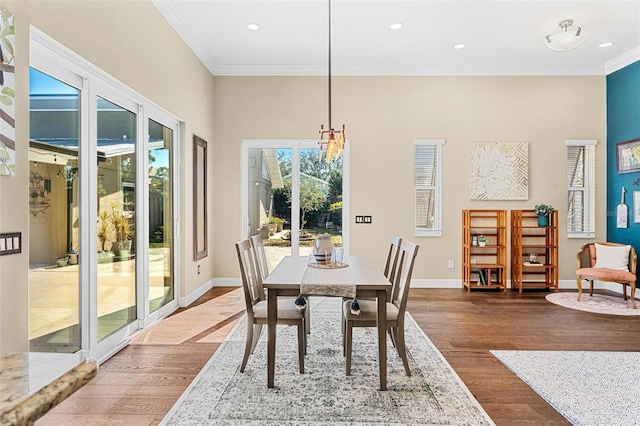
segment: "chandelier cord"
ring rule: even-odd
[[[329,130],[333,130],[331,123],[332,116],[332,112],[331,108],[332,102],[331,95],[332,97],[331,74],[331,13],[331,0],[328,0],[328,124]]]

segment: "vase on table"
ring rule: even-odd
[[[319,234],[316,238],[314,242],[313,248],[313,252],[315,260],[318,264],[326,264],[330,262],[332,255],[333,249],[333,245],[331,241],[331,234]]]

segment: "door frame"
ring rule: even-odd
[[[241,217],[239,234],[242,239],[249,238],[248,213],[248,155],[249,149],[292,149],[292,176],[299,176],[300,170],[299,152],[303,149],[319,149],[318,139],[243,139],[241,146]],[[350,251],[350,159],[350,143],[348,139],[342,152],[343,179],[342,184],[342,239],[345,257],[349,255]],[[292,179],[292,203],[291,210],[292,226],[291,253],[294,257],[299,255],[299,224],[300,220],[299,207],[299,179]]]

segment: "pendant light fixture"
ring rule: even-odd
[[[331,0],[328,0],[328,130],[323,129],[325,128],[322,124],[319,132],[320,136],[319,144],[321,153],[325,150],[325,159],[328,163],[333,159],[339,157],[344,147],[345,141],[345,125],[343,124],[340,130],[335,131],[332,125],[332,113],[331,109],[332,101],[331,70]]]

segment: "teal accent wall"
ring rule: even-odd
[[[631,244],[640,255],[640,223],[633,223],[633,191],[640,191],[640,171],[623,174],[617,174],[616,158],[617,154],[616,144],[635,139],[640,139],[640,60],[607,76],[606,82],[607,92],[607,232],[607,241]],[[626,191],[625,199],[629,212],[628,228],[616,228],[616,209],[621,199],[621,189],[624,185]]]

